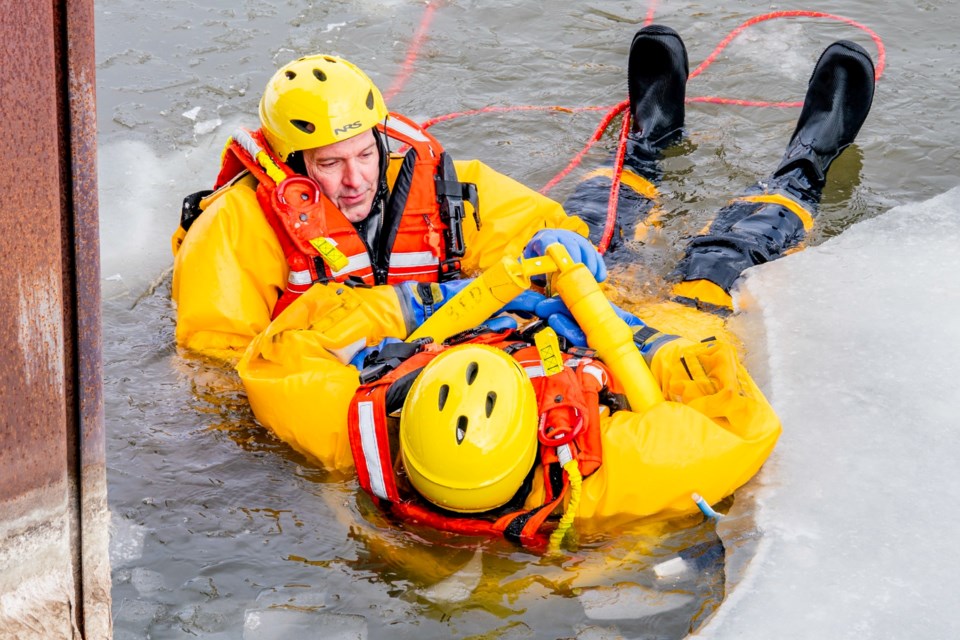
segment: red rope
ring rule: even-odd
[[[606,219],[603,233],[598,248],[600,255],[605,253],[612,239],[616,224],[619,194],[619,189],[626,147],[626,143],[630,128],[631,115],[628,109],[623,115],[619,141],[615,157],[614,166]]]
[[[585,111],[595,111],[607,108],[598,106],[569,108],[560,106],[546,106],[520,105],[518,106],[489,106],[477,109],[451,113],[431,118],[421,123],[421,126],[426,129],[436,124],[461,117],[470,116],[486,113],[503,113],[515,111],[558,111],[566,113],[575,113]]]
[[[418,56],[421,47],[426,38],[429,27],[438,4],[434,2],[428,2],[419,26],[409,46],[406,58],[402,66],[400,75],[396,78],[391,86],[384,94],[384,100],[388,102],[399,93],[409,77],[412,73],[414,64]]]
[[[618,212],[619,194],[623,163],[625,156],[627,137],[630,131],[630,123],[632,115],[627,109],[630,105],[627,99],[625,107],[619,110],[624,111],[615,159],[608,200],[607,215],[605,221],[604,228],[598,248],[598,252],[603,256],[611,242],[616,225],[616,220]],[[650,26],[653,22],[657,1],[650,0],[647,13],[643,23],[643,27]],[[540,193],[545,193],[546,186]],[[578,158],[577,163],[581,162]]]
[[[744,22],[729,33],[706,59],[695,69],[690,74],[689,78],[692,79],[701,73],[712,64],[723,49],[736,37],[747,28],[764,21],[783,18],[805,17],[830,19],[840,21],[862,30],[870,36],[878,50],[878,60],[876,66],[876,79],[881,78],[885,65],[885,48],[881,38],[870,28],[849,18],[827,13],[812,11],[778,11],[756,16]]]
[[[629,99],[610,107],[589,107],[567,108],[559,106],[535,106],[489,107],[447,114],[432,118],[421,124],[425,128],[460,117],[489,113],[501,113],[515,111],[560,111],[569,113],[609,109],[590,138],[569,163],[539,190],[541,194],[546,194],[582,162],[583,157],[602,136],[614,118],[629,108]],[[828,19],[842,22],[864,31],[871,37],[878,51],[875,69],[877,81],[881,77],[885,68],[886,51],[882,40],[870,27],[849,18],[823,12],[800,10],[772,12],[756,16],[744,22],[730,32],[704,60],[689,75],[688,79],[692,79],[704,72],[730,43],[747,28],[768,20],[803,17]],[[620,182],[627,138],[630,128],[630,113],[624,113],[615,160],[615,165],[608,203],[607,218],[599,247],[600,252],[604,253],[612,238],[616,218]],[[399,92],[410,75],[414,64],[437,6],[436,2],[428,2],[419,27],[412,41],[400,74],[384,95],[387,101]],[[792,108],[802,106],[803,101],[789,101],[771,102],[709,96],[700,96],[685,99],[687,103],[699,102],[754,107]],[[657,1],[650,0],[643,26],[652,24]]]
[[[579,164],[583,157],[596,142],[599,141],[610,122],[621,112],[627,110],[629,106],[629,100],[626,100],[612,107],[600,123],[594,133],[583,148],[564,169],[551,179],[544,187],[540,189],[540,193],[545,194],[554,186],[558,183],[574,168]]]

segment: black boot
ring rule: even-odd
[[[679,34],[668,26],[650,25],[639,30],[632,41],[628,62],[628,85],[632,123],[631,146],[640,147],[633,152],[644,151],[655,154],[681,136],[684,118],[685,85],[689,74],[687,52]]]
[[[830,45],[822,54],[813,71],[797,126],[787,146],[785,154],[773,176],[773,183],[794,193],[809,203],[819,202],[829,166],[840,153],[853,142],[869,112],[874,94],[875,76],[872,60],[864,49],[853,42],[842,40]]]

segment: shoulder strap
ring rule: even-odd
[[[388,227],[382,235],[379,255],[388,262],[405,212],[413,212],[424,216],[439,246],[442,231],[443,253],[440,257],[438,279],[442,282],[459,278],[461,274],[460,260],[465,252],[462,228],[465,200],[472,203],[477,228],[481,227],[476,185],[459,182],[453,162],[438,140],[416,123],[402,115],[392,112],[386,126],[380,126],[382,133],[409,148],[404,157],[387,205],[386,216]],[[422,175],[420,184],[415,184],[418,175]]]

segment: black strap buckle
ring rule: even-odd
[[[461,263],[459,259],[454,258],[441,261],[438,268],[439,282],[442,283],[459,279],[461,276]]]
[[[383,348],[368,355],[364,362],[364,366],[359,375],[361,384],[367,384],[381,378],[398,367],[409,358],[423,350],[426,345],[432,342],[432,338],[427,337],[418,339],[411,342],[399,342],[386,344]]]
[[[476,184],[458,182],[454,165],[448,154],[443,152],[435,181],[440,218],[445,225],[444,236],[446,259],[439,265],[439,280],[443,282],[459,278],[461,266],[459,260],[465,254],[465,244],[462,226],[465,215],[464,201],[469,201],[473,208],[475,223],[479,231],[480,225],[478,194]]]

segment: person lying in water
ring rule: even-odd
[[[678,270],[683,276],[673,293],[690,307],[671,303],[618,314],[636,329],[635,339],[665,400],[642,407],[627,406],[618,396],[629,382],[610,374],[618,362],[603,362],[591,351],[577,351],[584,333],[556,299],[522,294],[504,309],[540,317],[537,327],[516,333],[502,326],[500,317],[464,346],[435,346],[413,356],[408,347],[390,348],[444,308],[456,292],[470,289],[471,281],[400,288],[387,297],[379,288],[337,287],[333,296],[315,286],[303,294],[250,343],[237,367],[256,417],[282,439],[332,469],[355,469],[377,502],[399,515],[449,530],[500,535],[523,542],[535,539],[546,517],[606,526],[635,519],[668,517],[697,510],[690,493],[697,492],[712,504],[731,494],[757,472],[781,433],[776,415],[743,366],[729,338],[716,331],[715,315],[701,311],[725,309],[731,284],[745,267],[776,257],[799,242],[814,213],[830,162],[853,140],[869,111],[874,85],[873,63],[860,46],[842,40],[827,48],[814,69],[797,126],[783,160],[768,181],[721,212],[709,233],[692,241]],[[627,165],[641,175],[683,128],[687,57],[681,38],[672,29],[654,25],[640,30],[633,40],[628,68],[633,124]],[[529,347],[535,329],[549,326],[566,342],[559,377],[534,374],[544,354]],[[597,229],[579,189],[566,205]],[[576,493],[561,466],[570,456],[583,480]],[[528,246],[527,257],[549,254],[549,232]],[[636,317],[671,319],[668,334],[649,327]],[[685,338],[671,327],[689,319]],[[400,410],[399,435],[389,417]],[[581,253],[581,262],[598,259]],[[398,436],[399,450],[388,442]]]
[[[745,269],[777,258],[800,245],[813,226],[829,166],[855,139],[870,110],[874,92],[874,66],[867,52],[855,43],[841,39],[826,48],[814,68],[799,118],[780,163],[769,176],[758,182],[718,212],[706,232],[688,241],[682,260],[668,278],[675,282],[671,294],[680,301],[723,313],[732,309],[731,288]],[[633,39],[628,62],[628,81],[632,132],[628,136],[618,202],[617,224],[607,255],[616,262],[620,251],[628,261],[630,250],[622,240],[646,221],[653,208],[662,171],[658,162],[663,151],[682,139],[685,116],[684,104],[688,65],[685,47],[676,30],[653,24],[640,30]],[[565,209],[588,222],[591,240],[598,244],[604,230],[610,186],[609,171],[600,171],[583,180],[564,204]]]

